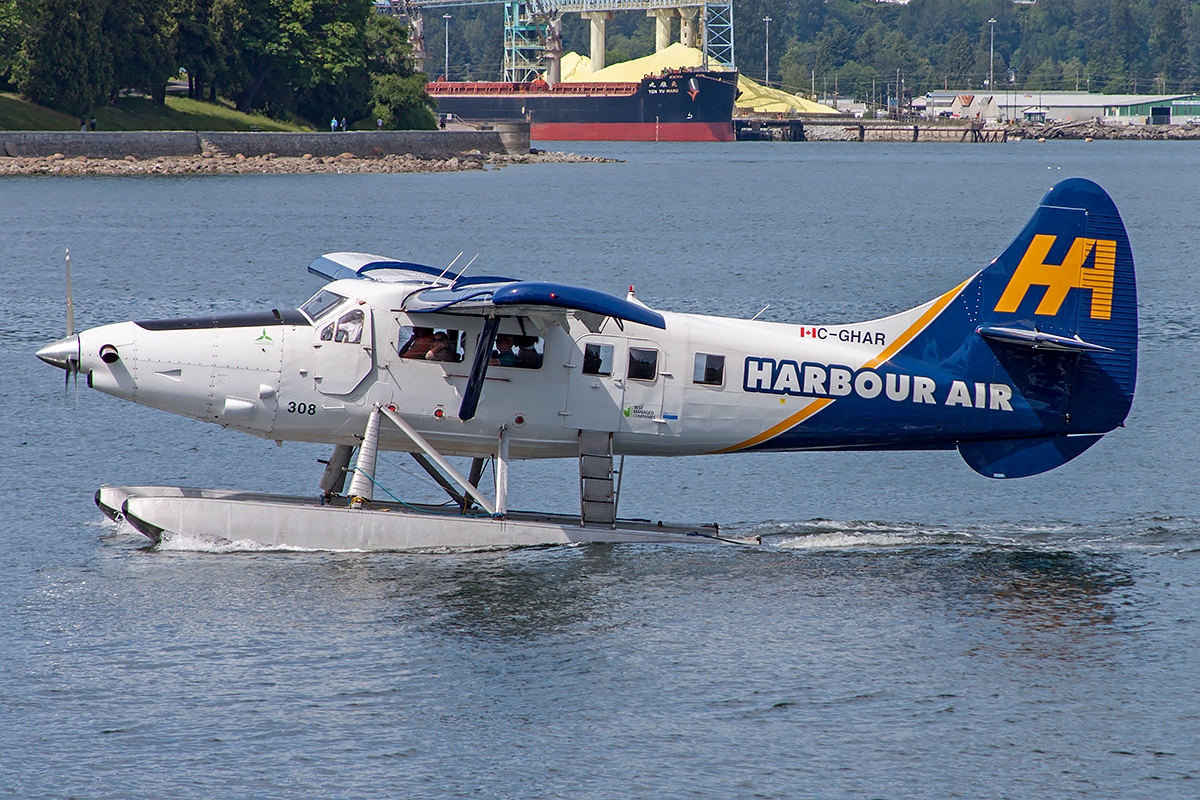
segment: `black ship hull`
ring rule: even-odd
[[[438,100],[438,113],[451,114],[469,123],[508,122],[530,122],[532,140],[602,141],[734,141],[732,114],[737,92],[737,73],[696,70],[678,70],[643,79],[640,83],[564,83],[551,87],[543,83],[430,83],[427,91]]]

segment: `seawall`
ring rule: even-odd
[[[297,157],[333,157],[348,153],[360,158],[402,155],[433,159],[446,159],[476,151],[483,154],[522,155],[530,152],[529,124],[525,123],[496,124],[494,130],[466,131],[374,131],[337,133],[149,131],[105,132],[0,131],[0,157],[46,157],[59,154],[69,158],[79,157],[109,159],[195,156],[207,151],[249,157],[272,155]]]

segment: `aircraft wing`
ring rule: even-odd
[[[409,313],[447,313],[480,316],[520,316],[559,319],[567,312],[572,312],[590,329],[597,330],[605,317],[666,329],[663,316],[639,303],[587,288],[548,282],[519,281],[511,278],[491,276],[462,276],[440,268],[361,253],[332,253],[317,258],[309,266],[309,272],[329,280],[362,279],[393,283],[428,283],[429,287],[414,291],[403,301],[402,310]]]
[[[338,252],[321,256],[312,261],[308,268],[309,272],[330,281],[349,279],[363,279],[388,283],[417,282],[433,283],[439,279],[452,282],[460,280],[503,282],[513,281],[514,279],[495,276],[464,279],[458,274],[446,269],[369,254],[353,252]]]
[[[420,290],[406,298],[402,309],[410,313],[435,312],[467,314],[483,316],[507,315],[518,316],[553,316],[564,311],[574,311],[587,324],[589,314],[600,318],[609,317],[663,329],[667,326],[662,315],[640,304],[587,288],[548,282],[515,281],[482,283],[475,279],[466,279],[454,285]]]

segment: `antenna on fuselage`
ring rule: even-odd
[[[452,288],[465,276],[467,272],[479,257],[478,252],[471,260],[458,274],[455,280],[451,285]]]
[[[446,275],[463,254],[461,251],[443,271],[442,273],[438,275],[434,282],[436,284],[440,282],[442,278]]]
[[[760,316],[767,310],[770,308],[771,304],[769,303],[760,310],[760,311],[750,318],[750,322],[756,319]]]

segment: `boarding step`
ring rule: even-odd
[[[601,526],[616,527],[616,494],[614,490],[614,476],[611,432],[579,431],[581,524],[585,526]]]

